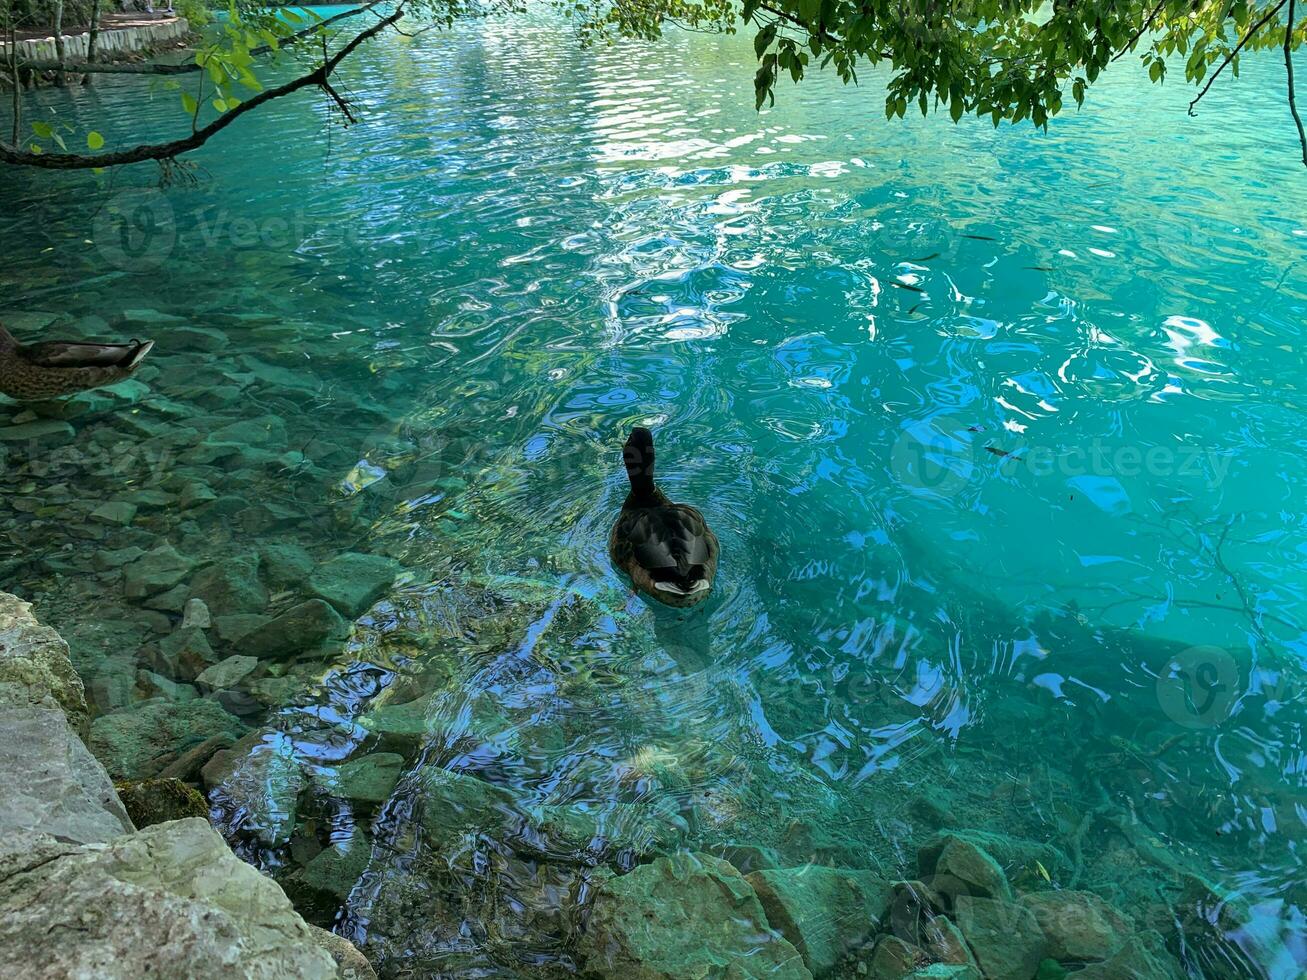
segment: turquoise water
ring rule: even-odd
[[[1055,860],[1007,870],[1019,888],[1088,887],[1159,933],[1192,976],[1293,976],[1306,969],[1303,607],[1307,568],[1301,340],[1307,304],[1307,197],[1274,58],[1253,62],[1187,119],[1187,92],[1119,64],[1050,134],[930,118],[886,124],[875,77],[857,90],[817,77],[754,113],[748,40],[675,33],[662,42],[585,52],[554,22],[516,18],[369,44],[340,75],[367,123],[340,132],[320,97],[292,98],[241,122],[194,156],[196,172],[159,192],[150,167],[97,177],[6,172],[0,185],[3,309],[55,315],[48,334],[113,333],[123,311],[152,309],[222,333],[218,351],[160,325],[138,405],[75,419],[72,446],[11,445],[4,477],[5,582],[68,634],[108,713],[129,708],[133,672],[176,624],[176,610],[142,614],[95,554],[167,540],[199,562],[289,542],[322,561],[343,550],[391,556],[406,570],[340,648],[286,673],[297,679],[246,712],[288,770],[306,774],[380,747],[404,756],[404,776],[376,814],[272,781],[260,802],[217,787],[214,812],[246,857],[287,873],[301,856],[258,835],[261,807],[289,815],[299,839],[366,833],[372,856],[335,921],[391,975],[510,976],[572,964],[566,921],[585,862],[528,865],[493,827],[438,862],[420,831],[425,772],[444,768],[513,790],[522,808],[579,804],[621,826],[635,803],[696,848],[773,847],[785,865],[812,860],[913,878],[918,845],[941,828],[992,830],[1054,847]],[[663,488],[703,510],[724,548],[714,599],[688,618],[634,600],[605,559],[605,535],[624,494],[619,446],[636,423],[656,430]],[[113,79],[89,91],[33,94],[29,114],[48,106],[116,142],[177,129],[176,95]],[[85,533],[58,510],[170,486],[199,477],[221,498],[207,509],[143,508],[131,528]],[[259,453],[214,460],[192,451],[215,427],[257,419]],[[373,712],[419,698],[422,731],[402,740]]]

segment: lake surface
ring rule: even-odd
[[[875,72],[856,90],[816,76],[754,113],[750,39],[674,32],[662,42],[583,51],[560,23],[519,17],[369,43],[338,75],[366,122],[342,132],[323,98],[305,93],[238,121],[161,190],[151,166],[103,175],[0,175],[1,308],[22,337],[151,335],[159,342],[135,390],[70,421],[73,433],[9,442],[0,515],[2,581],[66,634],[102,713],[130,712],[181,611],[128,600],[112,553],[169,542],[196,565],[296,545],[321,564],[342,553],[391,557],[402,571],[343,640],[271,668],[240,713],[277,765],[213,790],[214,815],[244,856],[284,875],[331,843],[362,841],[366,869],[330,917],[391,975],[506,976],[571,967],[564,910],[584,902],[585,860],[525,863],[497,824],[435,845],[422,817],[438,769],[505,789],[526,814],[564,806],[595,816],[613,841],[655,822],[653,837],[720,853],[768,847],[785,866],[811,861],[914,878],[917,847],[943,828],[997,832],[1053,848],[1054,857],[1007,870],[1017,887],[1089,888],[1155,930],[1191,975],[1293,977],[1307,969],[1307,745],[1304,324],[1307,313],[1307,192],[1275,57],[1252,61],[1186,118],[1187,90],[1120,64],[1047,134],[943,117],[887,123]],[[634,424],[655,430],[662,487],[702,509],[723,544],[713,600],[687,617],[635,599],[605,558],[606,533],[626,491],[620,445]],[[27,110],[102,130],[109,144],[181,131],[176,93],[110,78],[92,90],[35,93]],[[399,782],[371,807],[332,795],[330,766],[378,750],[403,757]],[[292,576],[254,605],[276,614],[307,595]],[[86,516],[113,499],[137,502],[130,527]],[[197,480],[217,499],[179,505]]]

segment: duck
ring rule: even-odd
[[[653,436],[648,428],[634,427],[624,445],[623,460],[631,487],[609,537],[609,555],[615,567],[628,576],[637,591],[665,605],[684,608],[701,604],[710,594],[718,564],[720,544],[699,510],[686,504],[674,503],[656,486],[654,479],[655,454]]]
[[[57,398],[122,381],[133,375],[154,346],[154,342],[133,340],[126,344],[104,344],[64,341],[52,341],[23,345],[0,323],[0,392],[18,401],[34,401]]]

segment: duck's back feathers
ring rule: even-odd
[[[679,606],[695,605],[708,595],[715,574],[719,549],[718,541],[698,510],[687,505],[672,503],[663,498],[664,502],[650,506],[627,505],[621,512],[610,536],[610,555],[615,565],[628,575],[636,587],[662,602]]]
[[[126,344],[102,344],[65,341],[49,341],[25,345],[21,344],[0,325],[0,393],[19,400],[38,400],[58,397],[124,380],[133,374],[154,345],[152,341],[132,341]]]
[[[153,346],[153,341],[140,342],[133,340],[130,344],[118,345],[52,341],[28,345],[21,349],[21,356],[34,366],[50,368],[113,367],[131,370],[149,353]]]
[[[624,510],[619,518],[620,536],[630,551],[632,559],[647,569],[676,569],[684,571],[696,565],[701,566],[709,561],[712,551],[709,541],[711,535],[699,511],[692,507],[668,503],[662,506]]]

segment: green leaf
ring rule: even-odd
[[[198,107],[196,99],[187,92],[181,92],[181,99],[184,110],[189,114],[194,116],[197,111]]]
[[[220,113],[226,112],[228,109],[228,105],[224,99],[220,98],[216,98],[212,100],[213,107]]]
[[[43,148],[38,144],[32,142],[29,146],[29,152],[35,155],[39,155],[44,152]]]
[[[103,148],[105,141],[102,135],[97,131],[92,131],[87,134],[86,140],[88,148],[93,151],[99,150]]]
[[[51,138],[53,134],[53,128],[49,123],[40,121],[34,121],[31,125],[33,132],[39,137],[47,139]]]
[[[67,153],[67,146],[64,140],[58,132],[52,134],[53,141],[63,150]]]

